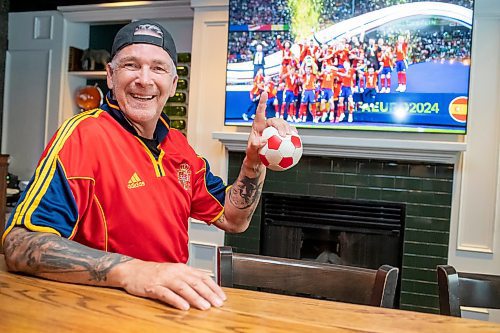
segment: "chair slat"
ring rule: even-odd
[[[500,309],[500,276],[473,273],[457,272],[454,267],[447,265],[439,265],[437,268],[439,295],[440,311],[441,314],[450,316],[461,317],[461,311],[460,306],[464,306],[496,309]]]
[[[228,263],[227,259],[228,247],[223,247],[218,252],[223,254],[219,261],[221,266],[220,271],[225,273],[220,276],[220,285],[229,287],[238,286],[297,295],[323,298],[351,303],[389,307],[393,307],[395,291],[397,283],[398,269],[390,266],[383,266],[380,270],[375,270],[346,266],[318,263],[309,261],[236,253],[232,254],[232,276],[228,276]]]

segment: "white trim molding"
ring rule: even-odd
[[[227,10],[229,5],[229,1],[227,0],[191,0],[191,5],[194,9],[198,9],[202,8],[206,9],[225,10]]]
[[[450,164],[456,164],[462,154],[466,149],[466,143],[460,142],[432,141],[407,140],[399,139],[357,138],[352,138],[329,136],[323,136],[301,135],[304,148],[303,155],[358,158],[392,160],[399,160],[428,162]],[[212,137],[218,140],[225,146],[228,151],[244,152],[247,146],[248,133],[238,132],[213,132]]]
[[[68,21],[89,23],[100,22],[123,21],[148,18],[153,19],[167,19],[194,18],[194,13],[189,0],[175,0],[173,1],[130,1],[89,5],[58,6],[58,9]]]

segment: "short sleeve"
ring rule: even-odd
[[[14,226],[23,226],[29,230],[34,231],[53,233],[68,238],[72,233],[75,225],[78,219],[78,210],[77,205],[69,184],[65,176],[64,169],[58,159],[56,158],[42,161],[26,189],[20,198],[7,223],[5,232],[2,239],[4,239]]]
[[[218,219],[222,214],[224,210],[224,205],[227,187],[221,178],[212,174],[209,164],[204,158],[199,157],[202,162],[202,166],[195,176],[194,182],[192,203],[190,216],[197,219],[210,223]]]

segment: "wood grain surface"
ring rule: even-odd
[[[364,332],[451,332],[455,333],[500,332],[500,324],[451,317],[317,300],[226,288],[228,299],[222,308],[213,308],[207,311],[192,310],[188,311],[175,310],[161,303],[128,295],[121,290],[66,284],[6,272],[4,258],[0,255],[0,332],[170,332]]]

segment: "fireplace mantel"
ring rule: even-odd
[[[365,138],[354,138],[327,136],[301,135],[304,147],[303,155],[320,156],[362,158],[373,159],[429,162],[449,164],[454,164],[459,160],[461,153],[466,150],[466,143],[460,142],[434,141],[409,140],[397,139]],[[241,132],[213,132],[212,137],[218,140],[225,146],[228,151],[242,152],[245,151],[249,134]]]

